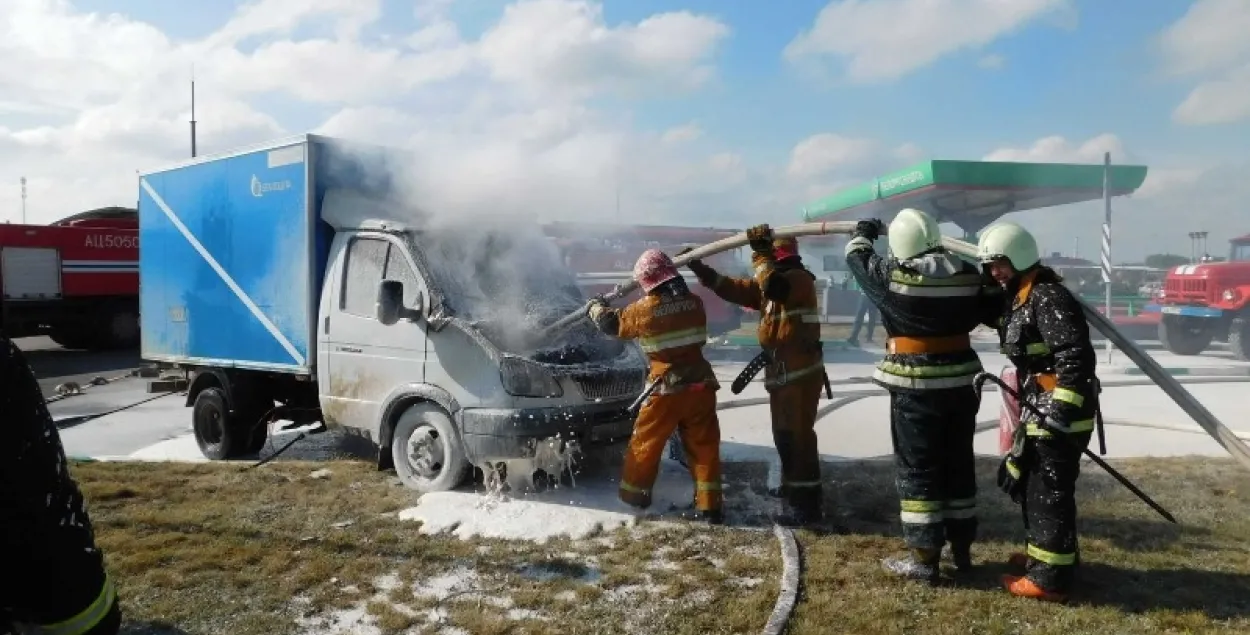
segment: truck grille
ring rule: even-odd
[[[607,371],[601,373],[573,376],[574,380],[584,397],[588,399],[613,399],[636,395],[643,389],[645,380],[645,373],[641,371]]]
[[[1207,280],[1204,278],[1168,278],[1165,284],[1165,290],[1169,292],[1201,294],[1205,294],[1207,290]]]

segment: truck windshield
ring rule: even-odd
[[[563,262],[556,246],[536,229],[514,226],[485,228],[479,223],[454,224],[410,233],[410,242],[423,256],[448,308],[457,316],[469,322],[503,351],[554,363],[579,363],[608,361],[622,354],[623,343],[602,334],[585,322],[565,331],[555,340],[539,337],[543,327],[580,308],[585,300],[573,274]]]
[[[1250,244],[1233,244],[1229,261],[1250,261]]]

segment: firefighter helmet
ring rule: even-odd
[[[773,245],[774,253],[774,258],[779,261],[798,256],[798,245],[797,240],[793,237],[781,237],[774,239]]]
[[[888,241],[890,250],[895,258],[902,260],[910,259],[941,246],[941,233],[935,220],[928,214],[916,209],[908,208],[900,211],[893,220],[888,229]]]
[[[634,276],[644,291],[648,293],[656,287],[680,275],[669,256],[657,249],[647,249],[638,259],[634,267]]]
[[[1041,260],[1035,238],[1021,226],[1011,222],[1000,222],[988,228],[981,233],[978,243],[977,256],[982,263],[986,264],[999,259],[1007,259],[1016,271],[1024,271],[1036,265]]]

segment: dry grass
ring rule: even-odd
[[[420,535],[418,523],[398,520],[396,511],[414,505],[416,496],[391,478],[357,462],[308,463],[289,462],[243,471],[240,465],[204,464],[87,463],[73,466],[89,500],[99,542],[118,581],[129,633],[173,634],[390,633],[435,633],[451,625],[470,633],[662,633],[755,632],[761,625],[777,593],[777,552],[771,534],[672,522],[647,522],[581,541],[554,540],[542,545],[492,540],[462,541],[453,537]],[[328,629],[325,621],[354,610],[377,628],[355,631]],[[322,467],[333,471],[328,479],[314,479],[309,475]]]
[[[897,553],[901,546],[891,466],[886,462],[827,465],[825,474],[837,483],[827,502],[848,531],[846,535],[822,536],[800,531],[800,541],[805,553],[804,591],[790,633],[865,633],[952,634],[956,633],[1105,634],[1154,633],[1250,633],[1250,474],[1228,459],[1166,458],[1114,461],[1113,465],[1177,517],[1181,525],[1170,525],[1091,462],[1085,464],[1078,486],[1079,526],[1083,562],[1078,593],[1067,607],[1011,598],[997,586],[1008,553],[1022,549],[1024,538],[1018,508],[993,487],[996,460],[980,463],[981,538],[973,553],[979,569],[962,580],[949,570],[948,583],[937,589],[893,579],[879,567],[879,559]]]
[[[490,540],[469,541],[419,535],[417,523],[397,521],[395,511],[413,505],[414,495],[362,463],[338,462],[329,464],[273,464],[244,473],[237,465],[79,464],[74,469],[91,502],[99,540],[119,581],[132,633],[325,633],[346,631],[301,630],[296,621],[358,608],[384,633],[436,633],[451,625],[471,634],[534,633],[756,633],[762,628],[778,592],[778,551],[770,532],[657,521],[580,541],[557,540],[544,545]],[[890,578],[877,562],[900,548],[892,469],[887,461],[826,464],[829,506],[845,534],[798,533],[805,563],[802,596],[788,633],[977,633],[1250,633],[1250,476],[1227,459],[1149,459],[1114,463],[1182,521],[1179,527],[1168,524],[1090,463],[1080,480],[1082,571],[1080,592],[1068,607],[1010,598],[996,586],[1007,554],[1023,545],[1018,509],[992,488],[994,461],[981,465],[981,539],[975,550],[979,571],[935,589]],[[729,502],[740,506],[746,488],[764,491],[762,466],[732,466]],[[438,578],[456,570],[473,574],[454,587]],[[308,478],[320,466],[334,471],[326,481]]]

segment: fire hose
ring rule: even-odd
[[[1119,332],[1109,318],[1101,314],[1078,296],[1078,300],[1090,325],[1101,333],[1128,357],[1187,414],[1244,467],[1250,470],[1250,447],[1221,422],[1135,342]],[[835,234],[851,234],[857,223],[853,221],[807,223],[773,228],[774,237],[796,237]],[[672,259],[678,268],[688,263],[749,244],[744,232],[702,246]],[[585,318],[591,302],[589,301],[582,308],[553,323],[544,333],[548,336]],[[949,251],[968,258],[976,258],[976,246],[950,237],[943,237],[943,244]],[[639,287],[635,280],[599,297],[608,302],[624,297]]]

